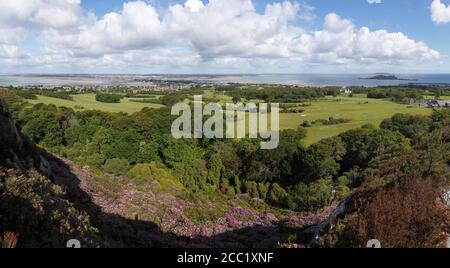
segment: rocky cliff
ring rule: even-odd
[[[47,160],[42,156],[42,152],[27,137],[20,133],[7,109],[7,105],[0,97],[0,166],[4,168],[12,168],[19,172],[24,172],[27,170],[33,169],[38,170],[45,175],[50,176],[51,172],[50,167]]]

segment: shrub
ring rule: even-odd
[[[448,172],[438,169],[430,174],[427,167],[417,160],[417,156],[413,152],[390,160],[365,173],[364,183],[355,193],[347,206],[348,210],[346,218],[340,222],[340,227],[334,232],[337,239],[336,247],[364,247],[368,240],[375,238],[379,240],[384,248],[421,248],[438,247],[447,240],[447,236],[443,232],[443,228],[448,228],[448,219],[443,211],[439,209],[439,204],[438,200],[441,193],[441,185],[447,185]]]
[[[121,159],[115,158],[113,159],[108,159],[104,165],[104,171],[108,173],[120,176],[121,175],[125,175],[128,171],[130,167],[129,162],[125,159]]]
[[[227,196],[233,198],[231,197],[235,197],[236,193],[235,189],[233,187],[229,187],[227,192]]]
[[[155,104],[162,104],[162,101],[159,99],[130,99],[130,102],[140,103]]]
[[[258,190],[258,184],[256,182],[250,181],[245,183],[245,187],[246,193],[247,193],[253,198],[260,198]]]
[[[53,98],[63,99],[65,100],[69,100],[73,101],[73,97],[69,94],[64,92],[44,92],[42,95]]]
[[[306,120],[300,125],[303,127],[307,128],[312,127],[313,124],[310,122],[312,121]]]
[[[6,90],[1,89],[0,92],[0,98],[1,98],[7,103],[5,104],[10,104],[16,102],[20,100],[19,96],[17,94],[13,94],[13,93]]]
[[[351,185],[351,180],[345,176],[342,176],[338,178],[336,182],[337,182],[337,185],[342,186],[347,186]]]
[[[71,147],[67,147],[66,151],[65,152],[67,158],[74,161],[78,162],[80,159],[86,155],[85,147],[84,145],[80,143],[76,143]]]
[[[159,191],[179,190],[183,188],[180,182],[175,178],[168,172],[163,169],[157,167],[155,163],[151,163],[147,164],[138,164],[131,168],[127,174],[128,177],[133,180],[134,183],[139,184],[143,184],[151,182],[157,182],[158,187],[157,187]]]
[[[101,246],[100,237],[97,236],[98,230],[92,225],[86,212],[78,210],[77,206],[65,199],[66,193],[61,187],[54,184],[48,179],[33,171],[27,174],[18,175],[12,170],[6,171],[0,170],[0,246],[14,248],[39,248],[43,247],[47,248],[60,247],[66,243],[68,239],[75,237],[80,240],[84,247],[97,247]]]
[[[115,94],[101,93],[97,93],[96,96],[96,100],[97,102],[110,103],[120,103],[121,99],[125,96]]]
[[[241,186],[242,188],[241,182],[238,176],[236,175],[232,177],[232,182],[236,193],[241,193]]]
[[[331,117],[327,120],[322,120],[324,119],[318,120],[317,119],[316,123],[321,123],[323,125],[336,125],[348,123],[352,121],[351,119],[343,119]]]
[[[267,196],[269,189],[269,184],[263,183],[258,183],[258,192],[261,199],[264,200],[268,197]]]
[[[268,193],[267,200],[270,204],[278,206],[286,206],[288,194],[287,193],[281,186],[276,183],[273,183]]]
[[[95,153],[93,154],[88,156],[86,159],[87,164],[97,168],[101,168],[104,164],[105,163],[105,159],[101,154]]]

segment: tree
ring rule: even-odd
[[[159,147],[157,143],[153,141],[141,141],[139,145],[139,149],[137,157],[137,163],[162,162],[159,156]]]
[[[135,130],[131,129],[123,131],[120,131],[113,129],[100,128],[93,136],[92,141],[89,145],[90,151],[93,152],[101,153],[106,159],[119,158],[128,160],[131,164],[137,163],[139,156],[143,156],[140,153],[142,149],[141,146],[141,141],[144,139]]]
[[[346,153],[345,154],[340,162],[343,171],[347,171],[355,167],[366,168],[373,159],[382,155],[401,151],[403,148],[408,148],[408,142],[402,134],[384,129],[378,129],[362,128],[360,129],[351,130],[340,135],[340,137],[343,141]]]
[[[18,123],[21,127],[23,133],[32,139],[37,143],[42,143],[46,147],[51,148],[64,145],[64,131],[76,124],[76,118],[73,110],[65,108],[58,108],[53,105],[37,104],[31,108],[27,108],[23,112],[19,114]],[[46,138],[47,134],[49,137]]]
[[[430,129],[432,122],[431,118],[427,116],[419,116],[403,114],[396,114],[391,118],[383,121],[380,126],[381,128],[389,130],[398,132],[402,134],[406,137],[412,140],[413,144],[416,144],[419,138],[427,133]]]
[[[238,95],[232,97],[233,104],[234,102],[235,104],[241,102],[242,99],[241,96],[236,96]]]
[[[208,183],[212,185],[214,185],[218,187],[220,182],[220,178],[222,177],[222,173],[224,168],[221,158],[219,154],[213,154],[210,158],[208,164]]]
[[[66,142],[67,146],[72,146],[76,143],[81,143],[85,144],[89,143],[92,139],[92,138],[98,129],[98,126],[97,126],[93,124],[86,124],[82,125],[75,125],[65,130],[64,135],[64,139]]]
[[[96,100],[97,102],[110,103],[120,103],[120,102],[124,97],[123,95],[113,94],[101,93],[97,93],[96,96]]]
[[[203,156],[203,152],[197,147],[193,144],[189,144],[183,140],[177,140],[170,138],[166,143],[162,149],[161,154],[162,152],[162,160],[169,168],[172,167],[177,163],[182,163],[188,165],[193,165],[195,161]]]
[[[252,198],[260,198],[258,189],[258,185],[257,183],[252,181],[247,181],[249,182],[245,182],[245,189],[246,193],[248,193],[251,197]]]
[[[295,161],[295,157],[302,146],[301,141],[305,136],[305,132],[304,128],[300,128],[297,130],[285,130],[280,133],[280,144],[275,150],[261,150],[259,149],[251,155],[243,166],[245,167],[245,174],[241,177],[247,180],[252,180],[258,182],[277,182],[284,185],[290,184],[295,178],[294,173]]]
[[[259,195],[262,200],[266,200],[266,199],[268,195],[270,184],[268,183],[258,183],[258,191]]]
[[[234,186],[235,192],[236,193],[238,194],[241,193],[241,182],[238,176],[236,175],[231,178],[232,185]]]
[[[186,96],[184,95],[175,94],[173,95],[167,95],[162,98],[162,104],[170,107],[178,103],[179,103],[183,102],[186,98]]]
[[[315,144],[306,149],[302,149],[298,154],[296,178],[297,181],[311,182],[323,178],[330,178],[336,175],[340,170],[340,162],[345,154],[345,148],[341,138],[337,137],[323,140]]]
[[[267,200],[270,204],[277,206],[286,206],[287,202],[288,196],[287,192],[279,185],[277,183],[273,183],[275,184],[272,184],[268,193]]]
[[[299,211],[315,212],[322,208],[326,206],[330,203],[332,195],[332,185],[331,180],[322,179],[309,184],[300,183],[291,190],[289,192],[296,207],[295,208],[301,210]]]

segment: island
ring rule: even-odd
[[[406,79],[398,78],[397,76],[393,75],[383,75],[379,74],[371,77],[365,78],[361,78],[359,79],[370,80],[393,80],[410,81],[417,81],[417,79]]]

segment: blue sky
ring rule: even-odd
[[[322,25],[324,16],[329,13],[334,12],[344,17],[351,18],[358,26],[368,26],[375,29],[388,29],[392,31],[401,31],[412,37],[429,42],[436,47],[450,49],[446,42],[450,41],[450,26],[441,25],[437,25],[430,19],[430,0],[383,0],[381,4],[369,4],[364,0],[308,0],[299,2],[306,3],[314,8],[314,12],[317,17],[315,21],[308,26],[319,29]],[[120,11],[124,2],[128,2],[128,0],[85,0],[81,2],[85,10],[91,10],[100,16],[112,11]],[[147,2],[164,9],[176,3],[181,4],[185,2],[184,0],[152,0]],[[263,12],[267,3],[278,2],[270,0],[255,0],[254,3],[259,12]],[[443,1],[450,3],[450,1]]]
[[[387,71],[398,72],[447,73],[449,68],[450,40],[450,0],[383,0],[377,4],[369,4],[367,0],[302,0],[298,1],[258,0],[211,0],[212,4],[205,0],[160,0],[138,1],[108,0],[83,0],[79,3],[73,0],[38,0],[34,5],[27,1],[13,2],[1,0],[0,16],[0,32],[4,37],[0,39],[0,72],[125,72],[225,73],[253,72],[257,73],[298,72],[368,72]],[[438,3],[431,9],[432,1]]]

